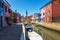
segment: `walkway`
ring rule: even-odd
[[[8,27],[1,30],[0,31],[0,40],[20,40],[20,38],[22,31],[22,25],[12,24],[12,25]]]

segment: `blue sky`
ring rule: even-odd
[[[14,10],[12,11],[17,10],[20,14],[25,16],[26,14],[26,10],[28,10],[28,15],[33,15],[35,13],[39,13],[40,12],[40,8],[44,5],[50,1],[51,0],[7,0],[11,6],[11,9]]]

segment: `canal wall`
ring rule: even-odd
[[[34,31],[35,31],[40,35],[41,35],[44,40],[60,40],[60,31],[50,28],[44,26],[39,24],[34,23],[32,24],[34,27]]]
[[[40,25],[47,28],[53,29],[59,31],[60,31],[60,23],[37,23]]]

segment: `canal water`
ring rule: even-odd
[[[38,40],[43,40],[40,34],[40,36],[38,35],[40,33],[40,30],[39,29],[36,30],[36,32],[34,31],[33,27],[31,25],[28,24],[28,25],[25,25],[25,28],[26,30],[25,30],[25,34],[26,36],[25,37],[26,37],[26,40],[31,40],[29,39],[28,32],[29,34],[34,33],[34,36],[30,35],[30,38],[32,36],[32,38],[35,38],[35,40],[37,40],[36,38],[38,37]],[[28,30],[31,29],[31,31]],[[30,32],[32,32],[30,33]],[[37,33],[36,33],[37,32]]]
[[[34,31],[35,31],[40,35],[42,36],[44,40],[60,40],[60,31],[55,30],[47,28],[44,27],[40,25],[32,24],[34,27]]]
[[[29,25],[25,24],[25,34],[26,40],[30,40],[28,36],[28,29],[31,28]]]

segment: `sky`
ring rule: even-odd
[[[26,11],[27,9],[28,13],[29,16],[34,14],[35,13],[40,13],[40,8],[50,1],[51,0],[7,0],[10,5],[11,5],[11,8],[13,11],[18,10],[16,11],[20,13],[20,14],[25,16],[26,15]]]

